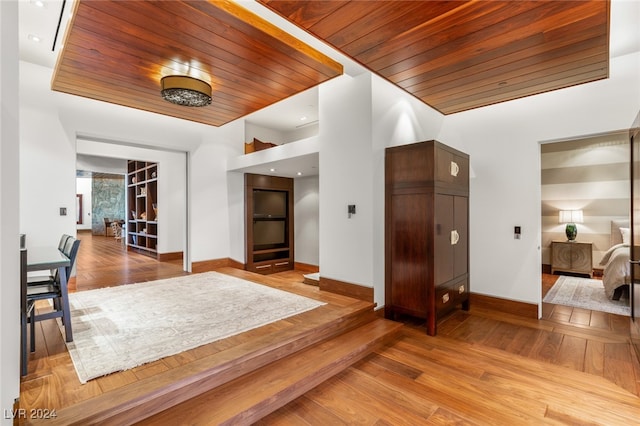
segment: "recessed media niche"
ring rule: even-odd
[[[293,269],[294,265],[293,244],[293,179],[280,177],[252,174],[245,174],[246,251],[246,270],[265,274]]]

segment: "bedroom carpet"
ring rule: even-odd
[[[567,276],[560,276],[554,285],[543,299],[543,302],[611,313],[621,315],[630,316],[629,298],[623,297],[617,301],[611,300],[606,297],[605,290],[601,280]]]
[[[70,300],[74,341],[66,343],[81,383],[114,372],[124,370],[234,335],[319,307],[326,303],[215,272],[209,272],[163,280],[71,293]]]

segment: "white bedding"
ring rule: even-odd
[[[629,245],[623,243],[614,245],[606,252],[599,265],[604,266],[603,279],[603,283],[607,297],[611,299],[616,288],[629,283],[630,274],[629,255]]]

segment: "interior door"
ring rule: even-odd
[[[631,271],[630,299],[631,303],[630,337],[639,359],[640,359],[640,114],[639,112],[630,131],[631,161],[631,206],[630,210],[631,218]]]

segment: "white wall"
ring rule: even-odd
[[[245,121],[245,134],[243,139],[245,143],[249,143],[256,139],[262,142],[267,143],[273,143],[277,145],[280,145],[286,142],[285,139],[284,133],[280,131],[251,123]]]
[[[92,211],[92,179],[89,177],[77,177],[76,180],[76,194],[82,194],[82,224],[77,224],[77,230],[92,230],[92,223],[91,219]]]
[[[385,236],[384,232],[385,216],[385,147],[401,145],[422,141],[436,139],[444,120],[444,116],[394,85],[375,75],[372,78],[372,138],[373,160],[373,247],[373,276],[374,298],[379,307],[384,306],[385,284]]]
[[[371,102],[371,75],[366,73],[354,78],[344,75],[319,86],[320,155],[319,160],[320,214],[320,262],[321,276],[327,278],[373,288],[373,184]],[[347,208],[351,204],[356,204],[356,214],[348,219]]]
[[[308,176],[294,179],[294,229],[295,237],[294,241],[295,249],[295,261],[311,265],[319,266],[319,193],[319,176]]]
[[[257,125],[253,123],[245,121],[245,132],[244,141],[249,144],[255,138],[262,142],[274,143],[277,145],[281,145],[307,138],[317,136],[319,130],[319,125],[315,123],[289,131],[283,131],[262,126]]]
[[[60,123],[54,110],[21,107],[20,114],[20,232],[27,234],[27,247],[34,246],[52,245],[56,246],[61,234],[75,235],[76,228],[75,211],[76,176],[75,167],[75,140],[69,140]],[[67,216],[61,216],[59,210],[62,207],[67,209]]]
[[[2,1],[0,5],[0,283],[0,348],[0,409],[3,414],[11,411],[15,399],[19,397],[20,351],[19,315],[20,309],[19,270],[19,188],[18,184],[19,174],[19,137],[18,46],[18,3]],[[13,425],[11,416],[3,415],[0,419],[0,425]]]
[[[243,262],[244,233],[244,211],[237,212],[237,203],[244,205],[242,182],[237,189],[229,190],[229,173],[227,173],[227,159],[241,155],[243,151],[243,142],[244,124],[240,121],[217,128],[211,128],[200,145],[190,154],[191,218],[191,226],[192,262],[230,257]],[[236,250],[240,246],[239,254]]]
[[[458,139],[464,146],[463,150],[470,154],[475,176],[471,181],[470,194],[470,238],[471,292],[532,303],[540,303],[541,295],[540,283],[541,271],[540,238],[541,233],[540,184],[540,142],[608,132],[628,128],[640,108],[640,55],[634,54],[611,59],[610,75],[608,79],[447,116],[439,139],[446,142]],[[522,239],[516,241],[513,236],[514,225],[522,226]]]
[[[288,132],[284,133],[285,141],[287,143],[300,140],[314,137],[318,135],[319,131],[319,123],[314,123],[296,129]]]
[[[97,172],[124,175],[127,173],[127,160],[121,159],[98,157],[80,154],[76,155],[76,170],[83,171]]]

